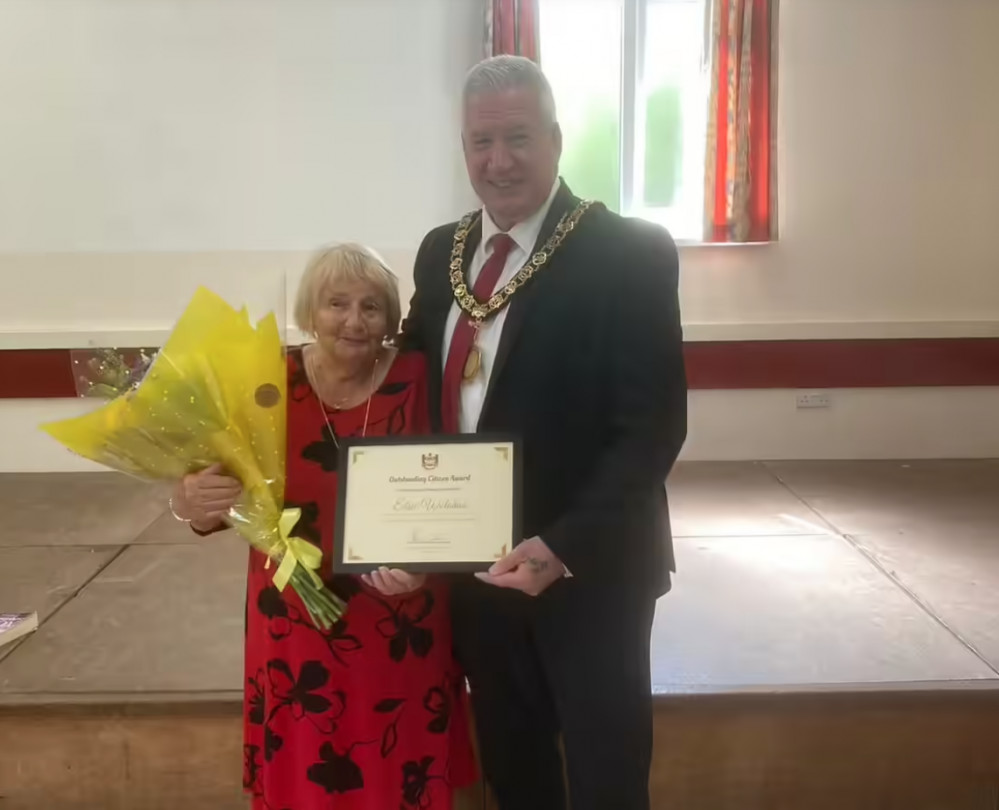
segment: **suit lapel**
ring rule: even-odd
[[[510,300],[497,351],[490,374],[479,420],[479,425],[490,404],[496,383],[509,357],[518,335],[523,325],[526,314],[533,299],[537,293],[536,279],[532,279],[518,292]],[[564,181],[561,181],[532,251],[532,255],[549,239],[562,216],[580,202],[574,196]],[[550,271],[550,266],[540,270],[542,274]]]

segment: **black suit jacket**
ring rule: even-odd
[[[623,218],[596,204],[587,211],[545,267],[512,297],[478,426],[481,432],[515,432],[523,439],[523,513],[525,537],[540,536],[579,581],[667,591],[674,567],[665,482],[686,437],[687,394],[678,299],[678,254],[667,230],[642,220]],[[453,300],[449,278],[449,261],[456,222],[433,229],[422,241],[414,266],[415,293],[400,336],[404,347],[424,351],[429,363],[431,419],[439,430],[444,328]],[[555,196],[536,248],[550,237],[560,217],[579,202],[563,182]],[[481,234],[478,225],[467,240],[465,261],[468,268]]]

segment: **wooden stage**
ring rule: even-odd
[[[681,464],[670,482],[679,569],[673,592],[661,601],[654,633],[653,676],[656,694],[656,751],[651,783],[654,807],[697,810],[996,810],[999,800],[999,461],[896,463]],[[35,635],[0,652],[0,810],[233,810],[247,806],[240,794],[240,704],[244,546],[234,538],[197,539],[166,515],[159,493],[121,476],[98,474],[0,475],[0,611],[37,610],[44,623]],[[483,806],[480,795],[470,795],[466,810]]]

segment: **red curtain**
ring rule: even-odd
[[[712,73],[706,158],[704,239],[708,242],[750,242],[769,241],[776,236],[775,197],[772,168],[772,45],[775,0],[709,0],[711,19],[711,69]]]
[[[539,19],[538,0],[486,0],[486,36],[485,47],[486,55],[512,54],[525,56],[537,62],[539,61],[538,32]]]

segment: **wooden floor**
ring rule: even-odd
[[[997,810],[999,796],[999,461],[923,463],[681,464],[670,483],[679,570],[673,591],[659,605],[653,640],[657,743],[651,785],[654,807],[712,810],[890,808],[917,810]],[[0,475],[0,611],[37,610],[44,623],[38,633],[0,653],[0,810],[103,808],[239,808],[242,603],[245,549],[234,537],[198,541],[168,516],[160,493],[118,475]]]

